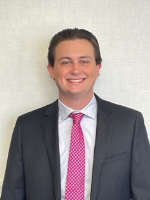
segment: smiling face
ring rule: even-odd
[[[60,100],[64,103],[68,101],[70,99],[85,99],[89,102],[91,99],[93,95],[93,87],[96,79],[99,75],[99,71],[101,66],[100,64],[96,65],[94,51],[94,49],[92,45],[88,40],[84,39],[76,39],[74,40],[66,40],[61,42],[56,46],[55,53],[55,59],[54,66],[48,65],[48,70],[50,74],[51,78],[55,79],[57,85],[59,90],[59,96]]]

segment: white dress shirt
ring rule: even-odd
[[[86,160],[85,167],[85,200],[90,200],[91,184],[92,179],[93,159],[94,155],[95,139],[96,132],[97,116],[97,104],[95,96],[93,96],[93,97],[89,104],[81,110],[74,110],[70,108],[63,104],[60,100],[58,101],[59,111],[59,119],[58,123],[59,133],[59,140],[60,160],[61,181],[61,200],[65,200],[65,194],[66,182],[67,174],[68,162],[70,146],[71,132],[73,122],[72,118],[68,117],[68,115],[72,112],[80,112],[84,114],[84,116],[81,121],[81,125],[83,133],[84,133],[85,145],[85,156]]]

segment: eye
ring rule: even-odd
[[[87,60],[81,60],[81,62],[80,60],[81,64],[89,64],[89,61]]]
[[[71,61],[62,61],[61,64],[63,65],[67,65],[71,63]]]

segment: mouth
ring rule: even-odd
[[[78,79],[67,79],[69,82],[74,83],[79,83],[84,81],[85,79],[86,78],[82,78]]]

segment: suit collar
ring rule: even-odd
[[[55,101],[51,104],[48,106],[48,108],[44,114],[45,116],[49,117],[54,114],[58,113],[58,100]]]
[[[108,105],[107,101],[102,100],[100,97],[95,94],[94,94],[96,98],[99,112],[103,112],[100,114],[104,115],[103,114],[105,115],[103,116],[108,115],[112,113],[112,111]]]

